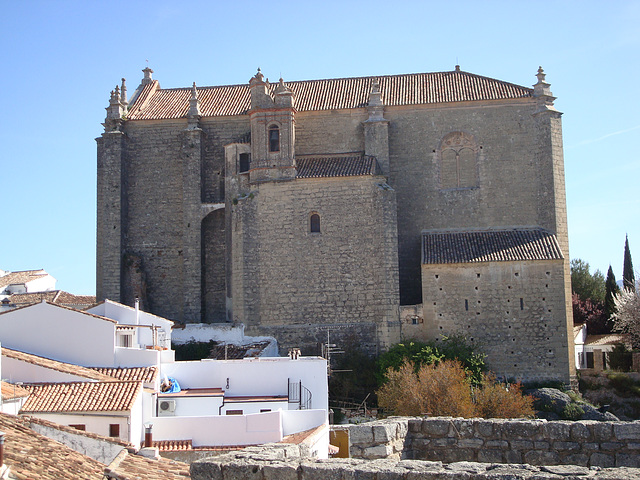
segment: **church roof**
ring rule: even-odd
[[[295,100],[295,106],[298,111],[311,111],[361,108],[366,107],[374,80],[379,82],[383,105],[394,106],[527,98],[532,96],[533,89],[494,79],[473,74],[456,69],[456,71],[379,76],[285,82],[286,87],[292,90]],[[151,83],[144,85],[130,106],[127,118],[133,120],[173,119],[187,117],[192,88],[161,89],[155,79]],[[250,107],[250,96],[248,84],[237,85],[197,87],[200,112],[203,117],[237,115],[246,115]],[[270,84],[271,91],[275,90],[277,83]]]
[[[484,262],[546,260],[555,260],[564,258],[555,235],[543,229],[523,229],[474,231],[439,231],[423,232],[423,264],[479,263]]]
[[[378,173],[378,164],[375,157],[363,155],[358,153],[351,153],[349,154],[338,154],[297,156],[296,159],[297,178],[343,177],[348,176],[373,175]]]

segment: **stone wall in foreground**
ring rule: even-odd
[[[640,422],[555,421],[537,420],[470,419],[444,417],[426,418],[398,417],[349,427],[351,458],[374,459],[410,459],[445,462],[479,462],[507,464],[548,465],[574,465],[588,467],[629,467],[640,468]]]
[[[553,466],[535,466],[519,464],[502,464],[459,462],[448,464],[438,461],[402,460],[380,459],[374,460],[352,459],[341,459],[319,460],[309,458],[308,449],[296,445],[278,444],[268,444],[258,447],[250,447],[242,451],[227,454],[195,462],[191,466],[190,472],[192,480],[459,480],[559,480],[563,479],[582,480],[640,480],[640,469],[623,467],[619,468],[593,468],[563,465]]]

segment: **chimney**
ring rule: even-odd
[[[144,447],[152,447],[153,445],[153,440],[152,429],[153,425],[150,421],[144,425],[145,427],[145,436]]]

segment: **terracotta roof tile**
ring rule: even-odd
[[[123,381],[141,381],[145,383],[151,383],[155,381],[157,377],[157,367],[144,367],[120,368],[92,367],[91,369],[101,374]]]
[[[590,335],[588,334],[586,338],[585,345],[594,346],[600,346],[609,345],[622,344],[626,345],[630,347],[632,342],[630,336],[627,334],[612,334]]]
[[[23,398],[29,396],[29,390],[22,388],[21,386],[3,381],[0,382],[2,400],[10,400],[16,398]]]
[[[316,80],[285,82],[286,86],[292,90],[295,98],[295,106],[298,111],[309,111],[362,108],[366,106],[374,81],[379,81],[383,104],[390,106],[413,105],[473,101],[527,98],[532,96],[532,89],[462,71],[442,72]],[[160,89],[156,80],[153,84],[145,85],[140,95],[136,98],[129,111],[128,118],[132,120],[167,119],[187,117],[191,88]],[[197,87],[201,114],[205,117],[247,114],[250,107],[250,96],[248,84],[223,86]],[[271,84],[271,91],[275,90],[276,84]]]
[[[48,275],[43,268],[38,270],[30,270],[14,272],[10,272],[5,275],[0,276],[0,288],[3,288],[9,285],[20,284],[24,284],[37,279],[44,277]]]
[[[53,291],[13,294],[8,297],[9,304],[18,306],[36,303],[38,303],[44,300],[50,303],[59,304],[67,306],[76,306],[86,307],[94,305],[96,302],[96,296],[80,295],[76,295],[60,290],[51,290]]]
[[[47,480],[57,480],[65,478],[97,480],[103,478],[104,465],[57,442],[35,432],[29,428],[29,419],[24,417],[18,417],[0,413],[0,430],[5,431],[4,462],[11,470],[13,478]]]
[[[190,478],[189,465],[185,463],[160,457],[159,459],[151,459],[129,453],[127,450],[122,450],[105,470],[105,475],[108,474],[109,478],[121,480],[174,480]]]
[[[120,412],[129,411],[132,407],[141,390],[141,382],[72,382],[64,383],[28,385],[24,387],[32,392],[22,408],[21,413],[97,412]]]
[[[343,177],[349,176],[374,175],[379,173],[377,160],[373,157],[360,154],[351,154],[312,155],[296,157],[297,174],[297,178]]]
[[[94,370],[89,368],[62,362],[31,354],[22,352],[4,347],[2,347],[2,356],[53,370],[64,373],[99,381],[116,381],[113,377]]]
[[[423,264],[477,263],[482,262],[540,260],[555,260],[564,258],[555,235],[543,229],[514,229],[506,230],[447,232],[423,232]]]

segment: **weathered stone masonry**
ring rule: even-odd
[[[393,418],[366,424],[349,426],[352,459],[313,460],[304,446],[280,444],[265,445],[195,462],[191,466],[191,477],[196,480],[228,480],[245,479],[268,480],[337,480],[350,479],[385,480],[451,479],[558,480],[563,478],[582,479],[609,479],[630,480],[640,478],[640,425],[636,422],[551,422],[536,420],[495,420],[448,418]]]
[[[337,339],[351,336],[372,353],[407,338],[437,338],[441,334],[464,333],[489,353],[488,363],[500,376],[570,382],[573,372],[569,262],[560,113],[555,110],[550,89],[541,68],[532,89],[456,70],[449,72],[293,82],[270,84],[259,71],[247,85],[162,89],[147,67],[141,84],[128,100],[124,83],[112,93],[102,135],[98,140],[97,296],[131,304],[137,295],[147,310],[180,322],[243,322],[249,332],[276,336],[283,350],[296,345],[311,354],[330,330]],[[481,245],[461,240],[468,232],[483,232],[500,237],[494,243]],[[434,261],[425,259],[425,241],[437,233],[438,243],[430,248],[449,253]],[[541,249],[529,232],[538,232],[559,249]],[[522,300],[523,308],[509,308],[505,303]]]

